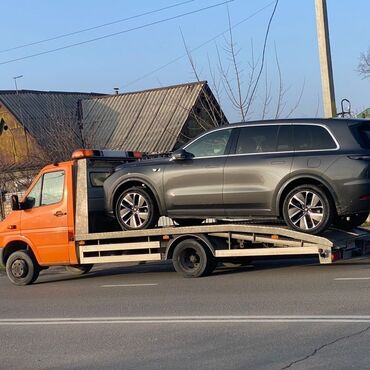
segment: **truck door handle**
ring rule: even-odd
[[[54,214],[54,216],[59,217],[63,216],[67,214],[66,212],[58,211],[57,210]]]

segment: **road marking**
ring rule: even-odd
[[[333,280],[338,281],[345,281],[349,280],[347,281],[354,280],[370,280],[370,277],[361,277],[353,278],[350,277],[346,278],[336,278]]]
[[[80,318],[36,318],[20,319],[14,318],[4,319],[0,319],[0,326],[15,326],[38,325],[59,325],[104,324],[199,324],[216,323],[220,324],[233,323],[370,323],[370,316],[175,316],[163,317],[159,316],[149,317],[102,317]]]
[[[157,283],[147,283],[143,284],[118,284],[106,285],[102,285],[100,286],[104,288],[119,287],[133,287],[150,286],[156,286],[159,284]]]

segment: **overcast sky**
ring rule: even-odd
[[[227,5],[230,13],[234,40],[239,51],[237,57],[243,80],[243,89],[248,87],[249,66],[252,61],[252,43],[257,73],[260,66],[263,43],[268,22],[276,1],[262,0],[237,0],[188,15],[183,14],[221,3],[224,0],[155,0],[112,0],[108,1],[88,0],[12,0],[1,3],[0,89],[14,89],[14,76],[24,75],[17,80],[18,89],[50,90],[113,93],[113,87],[119,87],[121,92],[134,91],[188,82],[196,80],[184,48],[182,33],[195,63],[200,79],[208,80],[212,87],[211,69],[219,77],[217,46],[225,71],[230,64],[229,56],[225,50],[227,33],[219,35],[228,30]],[[279,89],[278,69],[275,57],[275,49],[278,56],[284,91],[282,117],[298,102],[299,94],[303,91],[299,106],[292,115],[296,117],[322,116],[321,85],[317,42],[314,0],[280,0],[272,23],[267,46],[265,67],[258,92],[249,118],[260,118],[264,99],[264,86],[271,86],[272,101],[268,108],[268,116],[273,117],[276,112],[276,101]],[[339,110],[341,98],[348,98],[352,103],[352,109],[358,112],[370,106],[370,80],[363,80],[356,71],[360,53],[370,47],[370,0],[327,0],[337,105]],[[240,117],[233,109],[226,93],[220,89],[220,99],[224,110],[230,121],[237,121]],[[19,46],[110,23],[120,21],[110,25],[41,43],[6,51]],[[6,62],[108,35],[119,34],[76,46],[17,61]],[[171,8],[124,21],[120,20],[167,7],[175,5]],[[230,70],[229,80],[234,83],[234,76]],[[166,19],[179,16],[171,20]]]

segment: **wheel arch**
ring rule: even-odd
[[[203,234],[187,234],[185,235],[180,235],[171,240],[168,245],[165,254],[165,260],[168,260],[172,259],[174,250],[179,243],[187,239],[192,239],[197,241],[201,243],[204,247],[208,248],[211,253],[215,258],[215,249],[210,240]]]
[[[0,262],[5,266],[7,261],[11,254],[17,251],[21,251],[21,250],[29,252],[31,257],[38,263],[38,261],[35,254],[30,246],[27,242],[20,240],[15,240],[10,242],[5,246],[5,247],[1,249]]]
[[[276,198],[276,209],[278,212],[278,216],[282,217],[283,212],[282,211],[283,205],[285,198],[292,189],[298,186],[303,185],[314,185],[318,186],[323,189],[323,190],[332,202],[335,207],[335,211],[336,213],[339,206],[339,201],[335,191],[329,184],[327,181],[322,178],[314,176],[308,175],[304,175],[302,176],[296,177],[290,180],[283,185],[280,189]]]
[[[140,178],[129,178],[131,179],[126,179],[118,184],[113,191],[111,208],[114,210],[115,205],[118,198],[121,193],[125,190],[135,186],[143,187],[144,189],[148,190],[153,199],[158,210],[161,216],[163,213],[163,207],[159,196],[153,185],[149,182]]]

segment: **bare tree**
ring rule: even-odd
[[[358,66],[357,69],[358,73],[364,78],[370,78],[370,48],[365,52],[361,53]]]
[[[228,23],[229,27],[228,31],[228,35],[224,40],[225,46],[221,47],[216,44],[217,64],[217,68],[218,74],[216,75],[214,66],[212,66],[208,57],[208,67],[210,72],[212,89],[215,89],[217,97],[221,97],[220,88],[226,96],[232,107],[237,113],[241,121],[247,121],[253,116],[257,116],[255,112],[257,104],[261,104],[261,114],[259,115],[261,119],[289,117],[295,112],[299,105],[304,91],[305,83],[304,81],[297,99],[292,105],[288,104],[288,99],[287,94],[289,90],[284,83],[276,45],[275,46],[275,62],[278,82],[275,93],[271,79],[269,75],[266,60],[267,44],[267,40],[269,33],[272,19],[275,13],[278,2],[276,0],[274,9],[270,17],[266,31],[263,45],[261,57],[256,60],[253,42],[251,40],[251,55],[250,60],[245,64],[247,69],[243,69],[243,65],[240,60],[240,49],[234,39],[230,14],[227,10]],[[199,82],[200,74],[196,67],[194,60],[185,41],[184,35],[181,33],[185,49],[194,75]]]

